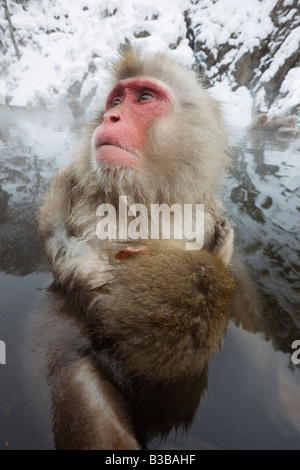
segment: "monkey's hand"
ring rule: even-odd
[[[148,251],[149,249],[149,247],[143,245],[142,247],[138,248],[126,247],[126,248],[119,251],[117,253],[115,256],[115,259],[120,260],[122,260],[135,257],[136,255],[144,253]]]
[[[222,219],[216,222],[215,227],[214,245],[212,251],[215,255],[219,257],[227,266],[230,262],[232,257],[233,249],[234,236],[234,232],[228,220],[226,219]]]

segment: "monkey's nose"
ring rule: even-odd
[[[105,116],[105,122],[108,123],[114,123],[119,121],[120,120],[120,116],[116,113],[112,113]]]
[[[118,122],[120,118],[119,116],[110,116],[110,121],[113,122]]]

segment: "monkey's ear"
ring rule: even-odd
[[[146,252],[150,249],[149,248],[148,246],[143,246],[139,248],[134,248],[128,247],[119,251],[115,256],[116,259],[118,260],[122,260],[135,257],[136,256],[139,254],[141,254]]]

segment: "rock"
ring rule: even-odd
[[[4,218],[5,218],[7,210],[8,205],[8,201],[10,196],[4,189],[3,191],[1,184],[0,187],[0,220]]]
[[[299,67],[300,63],[299,47],[296,47],[297,41],[297,32],[300,24],[299,15],[299,0],[277,0],[269,14],[270,27],[258,37],[253,37],[253,42],[245,41],[242,29],[237,28],[235,32],[230,34],[231,30],[225,27],[223,35],[218,20],[214,23],[211,15],[205,20],[205,7],[199,2],[195,2],[195,7],[185,14],[185,19],[187,27],[187,36],[190,46],[194,52],[196,60],[196,68],[207,81],[210,86],[214,85],[216,81],[222,81],[225,76],[234,91],[241,86],[246,86],[250,91],[254,99],[254,108],[259,109],[262,105],[270,109],[282,94],[282,87],[290,70]],[[219,27],[220,36],[212,33],[212,29],[218,31]]]
[[[6,105],[6,89],[5,82],[1,80],[0,81],[0,105]]]
[[[85,111],[84,107],[79,104],[74,98],[68,100],[68,104],[75,120],[76,119],[83,117],[85,115]]]

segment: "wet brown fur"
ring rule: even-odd
[[[121,364],[123,373],[130,376],[138,377],[150,386],[158,382],[173,382],[180,379],[198,375],[210,358],[219,350],[227,328],[230,305],[234,290],[234,282],[223,262],[218,258],[205,250],[200,250],[189,252],[175,248],[162,241],[150,246],[150,250],[131,259],[122,261],[115,280],[111,283],[106,294],[101,297],[100,303],[90,309],[89,316],[90,333],[96,348],[104,348],[108,341],[110,354]]]

